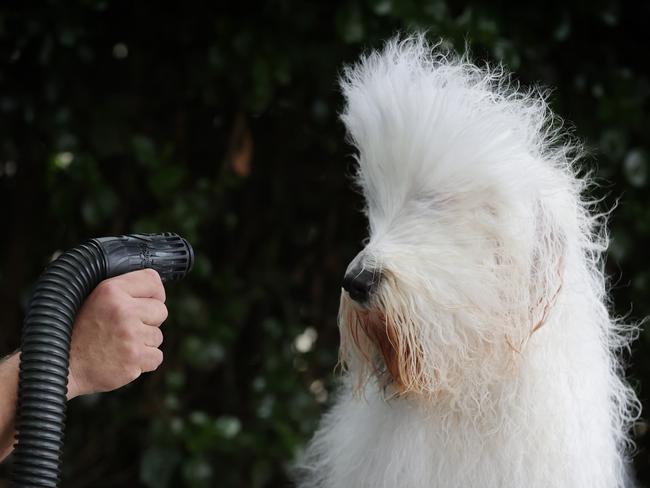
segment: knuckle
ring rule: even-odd
[[[161,278],[159,274],[156,270],[150,268],[146,268],[142,270],[143,276],[145,276],[150,280],[154,282],[159,283],[162,287],[162,283]]]
[[[138,347],[133,343],[129,342],[125,344],[123,352],[123,359],[124,363],[128,366],[137,365],[139,358],[139,352]]]
[[[165,321],[168,317],[169,316],[169,312],[167,306],[163,303],[162,305],[161,303],[160,315],[161,319],[161,323]]]
[[[142,371],[150,372],[156,370],[161,364],[163,360],[163,353],[158,349],[152,349],[147,355],[146,359],[142,362]]]
[[[139,367],[133,367],[128,370],[127,374],[128,382],[131,382],[137,379],[141,375],[142,371]]]
[[[121,292],[119,283],[113,279],[109,279],[102,282],[98,285],[96,289],[96,293],[101,297],[109,301],[113,301],[117,300]]]
[[[155,330],[154,328],[154,339],[157,346],[159,346],[163,343],[164,339],[164,336],[161,330],[156,328]]]
[[[125,322],[124,325],[121,329],[121,338],[125,344],[129,347],[137,343],[137,339],[138,339],[135,327],[131,326]]]
[[[165,292],[164,286],[160,275],[155,269],[147,268],[142,270],[143,274],[146,278],[154,287],[157,295],[162,298],[163,303],[166,297]]]
[[[159,283],[158,290],[162,299],[162,300],[163,305],[166,299],[166,294],[164,286],[161,279],[161,281]]]
[[[156,349],[156,360],[154,369],[158,368],[162,363],[164,359],[164,355],[162,351],[160,349]]]
[[[128,301],[124,300],[120,300],[112,304],[113,318],[120,324],[126,325],[129,321],[134,315],[134,310],[132,305]],[[127,330],[129,328],[125,327]]]

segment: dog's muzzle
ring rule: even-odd
[[[380,278],[380,274],[377,270],[365,268],[359,266],[355,266],[348,269],[344,277],[342,285],[344,289],[354,301],[360,304],[367,303],[379,284]]]

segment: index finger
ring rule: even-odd
[[[158,272],[152,269],[142,269],[121,275],[112,279],[118,281],[122,289],[134,298],[154,298],[164,303],[166,299],[165,290]]]

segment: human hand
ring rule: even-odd
[[[108,279],[100,283],[88,297],[77,316],[72,335],[68,384],[68,399],[84,394],[114,390],[127,384],[139,377],[142,373],[155,370],[163,361],[163,354],[159,348],[163,340],[163,334],[159,327],[167,317],[167,309],[165,305],[165,290],[157,272],[149,268]]]

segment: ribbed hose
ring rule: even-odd
[[[22,332],[16,428],[18,441],[15,449],[11,484],[12,488],[56,488],[59,482],[64,430],[70,345],[74,320],[83,302],[98,283],[108,277],[144,268],[157,269],[163,281],[182,278],[192,268],[193,251],[186,241],[175,234],[166,233],[158,235],[132,235],[92,240],[64,253],[51,263],[39,280],[30,301]]]

